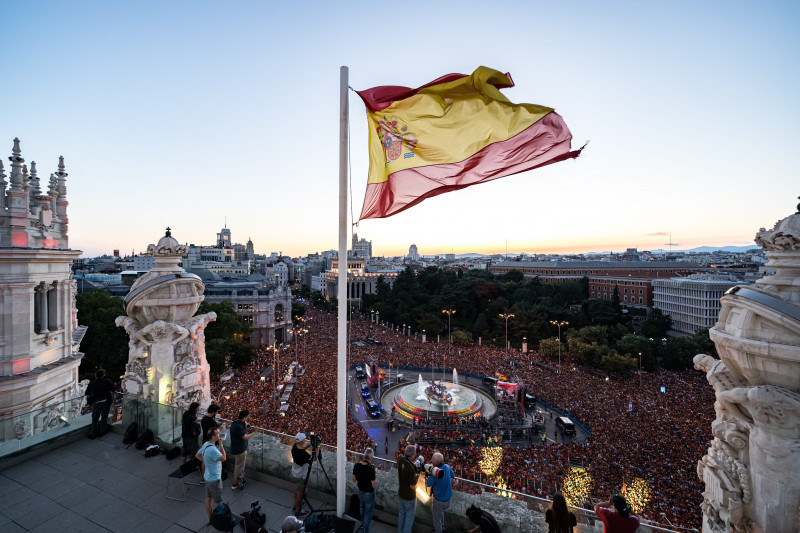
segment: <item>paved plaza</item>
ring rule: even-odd
[[[203,486],[187,486],[186,502],[167,499],[168,474],[176,470],[180,463],[180,458],[167,461],[163,455],[145,459],[143,451],[123,446],[121,434],[110,433],[100,439],[92,440],[81,438],[10,467],[0,466],[0,531],[7,533],[23,532],[154,533],[214,532],[214,528],[207,526]],[[287,482],[261,476],[262,481],[251,479],[243,492],[230,489],[230,480],[225,483],[223,499],[237,515],[249,509],[251,502],[258,500],[267,518],[266,528],[279,533],[282,520],[291,513],[292,489]],[[396,532],[396,526],[374,521],[371,530],[380,533]],[[170,495],[181,495],[180,480],[171,479]],[[316,508],[320,503],[312,490],[309,497]],[[186,480],[199,481],[199,474],[194,473]]]

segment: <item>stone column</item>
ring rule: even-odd
[[[43,282],[37,289],[40,304],[39,307],[40,329],[38,333],[49,333],[48,324],[48,301],[47,294],[51,287]]]

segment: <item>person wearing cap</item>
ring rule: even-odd
[[[604,533],[633,533],[638,530],[640,522],[638,518],[630,514],[630,509],[624,496],[617,494],[610,497],[608,501],[600,502],[595,505],[594,509],[600,519],[604,525]]]
[[[282,523],[281,530],[282,533],[298,533],[302,531],[304,526],[303,522],[293,515],[288,515]]]
[[[292,448],[291,453],[293,462],[292,471],[292,475],[296,480],[296,485],[294,493],[294,502],[293,511],[298,517],[305,515],[302,511],[302,499],[305,488],[305,480],[312,460],[312,456],[307,450],[310,444],[305,433],[301,431],[295,437],[296,441]]]

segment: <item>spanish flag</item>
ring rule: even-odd
[[[434,196],[578,156],[581,150],[571,151],[571,134],[563,120],[552,108],[531,104],[513,104],[499,90],[514,85],[510,75],[485,67],[480,67],[471,75],[449,74],[417,89],[395,86],[381,86],[357,92],[366,105],[369,129],[370,167],[367,189],[360,219],[389,217]]]

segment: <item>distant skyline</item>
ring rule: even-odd
[[[431,199],[390,219],[363,221],[353,230],[374,243],[374,255],[405,255],[411,242],[423,253],[502,253],[507,249],[539,254],[665,248],[670,236],[680,247],[750,245],[756,232],[794,211],[800,178],[800,34],[800,5],[796,2],[752,3],[556,3],[501,1],[491,4],[468,1],[425,4],[423,18],[414,13],[420,6],[360,2],[283,4],[249,1],[226,4],[203,1],[117,3],[54,1],[4,3],[6,26],[0,36],[0,63],[3,74],[0,156],[7,162],[14,136],[20,138],[25,162],[37,161],[40,175],[54,171],[59,154],[66,158],[71,247],[88,255],[146,249],[169,225],[178,241],[209,245],[226,220],[237,243],[252,238],[257,254],[278,251],[294,256],[337,247],[338,77],[340,65],[348,65],[353,89],[384,85],[419,86],[449,72],[471,73],[479,64],[509,72],[517,86],[503,91],[511,100],[554,107],[571,129],[575,148],[592,140],[580,158]],[[367,173],[367,133],[363,103],[350,93],[352,213],[360,213]]]

